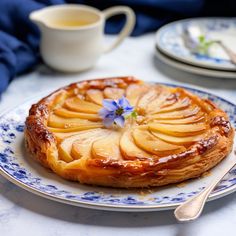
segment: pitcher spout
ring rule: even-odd
[[[40,27],[41,26],[46,26],[45,22],[44,22],[42,14],[42,10],[37,10],[32,12],[31,12],[29,16],[30,20]]]

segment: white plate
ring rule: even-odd
[[[25,119],[31,104],[37,102],[42,95],[31,100],[4,114],[0,118],[0,173],[13,183],[31,192],[46,198],[72,205],[97,209],[117,211],[153,211],[164,210],[174,208],[184,201],[197,193],[209,184],[214,178],[217,172],[221,170],[232,158],[236,158],[231,154],[215,168],[211,172],[209,176],[189,181],[184,185],[172,185],[160,188],[154,188],[147,190],[132,190],[108,188],[83,185],[78,183],[66,181],[40,165],[30,158],[24,148],[24,136],[23,132]],[[233,168],[230,172],[220,183],[210,196],[209,201],[228,194],[236,190],[236,168]],[[217,104],[228,113],[233,124],[236,125],[236,106],[225,100],[209,93],[189,88],[189,90],[204,98],[208,98]]]
[[[211,39],[220,40],[227,46],[231,49],[236,53],[236,18],[195,18],[191,19],[187,19],[174,22],[166,25],[162,27],[157,31],[156,36],[156,45],[159,50],[169,56],[177,60],[190,64],[203,67],[215,69],[219,70],[236,71],[236,65],[232,64],[228,56],[220,46],[216,44],[210,47],[210,56],[203,56],[199,54],[194,54],[189,51],[184,45],[182,37],[183,29],[191,25],[195,25],[199,26],[203,30],[204,34],[208,35]]]
[[[199,67],[190,65],[173,59],[171,57],[167,56],[161,52],[157,49],[156,48],[155,53],[156,57],[164,63],[170,66],[180,70],[195,74],[211,77],[216,78],[220,78],[224,79],[225,78],[232,79],[236,79],[236,72],[224,71],[209,69]]]

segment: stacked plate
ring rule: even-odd
[[[155,42],[156,46],[156,56],[166,64],[181,70],[193,73],[212,77],[236,79],[236,64],[232,63],[229,57],[220,45],[214,44],[209,49],[209,55],[203,55],[196,53],[192,53],[185,45],[183,38],[184,30],[191,25],[199,26],[204,33],[206,35],[212,39],[221,41],[227,47],[231,50],[236,53],[236,18],[197,18],[193,19],[189,19],[177,21],[166,25],[159,29],[156,34],[156,38]]]

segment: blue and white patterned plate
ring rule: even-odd
[[[180,61],[174,59],[166,55],[156,48],[155,52],[155,56],[161,61],[165,64],[177,69],[180,70],[191,73],[203,76],[207,76],[212,78],[229,79],[236,79],[236,71],[231,71],[215,70],[204,68],[194,66],[189,64],[183,63]],[[205,77],[201,77],[199,78],[203,78]]]
[[[6,113],[0,117],[0,173],[12,182],[25,189],[40,196],[68,204],[84,207],[117,211],[154,211],[174,208],[187,199],[194,195],[207,186],[216,175],[217,171],[224,167],[235,155],[231,154],[205,177],[185,182],[184,184],[166,186],[166,187],[138,190],[127,190],[90,186],[83,185],[78,183],[70,182],[62,179],[50,171],[41,166],[29,157],[24,147],[24,134],[23,134],[25,118],[32,103],[38,101],[41,96],[29,101]],[[209,200],[218,198],[228,194],[236,190],[236,166],[221,182],[212,193]],[[236,125],[236,105],[233,104],[221,98],[203,91],[187,88],[191,91],[202,97],[210,99],[227,112],[234,126]]]
[[[211,56],[203,56],[199,54],[194,54],[189,51],[185,46],[182,38],[183,30],[187,27],[191,25],[196,25],[201,28],[205,35],[209,36],[212,40],[220,40],[227,46],[235,52],[236,52],[236,18],[195,18],[191,19],[187,19],[174,22],[166,25],[162,27],[157,31],[156,38],[156,45],[159,50],[169,56],[177,60],[190,64],[197,66],[220,70],[227,70],[236,71],[236,66],[232,64],[228,56],[225,52],[219,45],[215,44],[211,46],[209,52]]]

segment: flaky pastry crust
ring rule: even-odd
[[[119,77],[82,81],[58,90],[33,105],[26,120],[25,139],[27,149],[42,165],[52,170],[57,174],[66,179],[88,184],[113,187],[120,187],[124,188],[139,187],[161,186],[182,181],[199,176],[216,165],[230,153],[233,143],[234,131],[225,112],[215,106],[211,101],[202,99],[182,88],[173,88],[161,85],[147,84],[132,77]],[[105,128],[97,113],[101,107],[101,103],[104,98],[116,99],[124,95],[138,112],[137,120],[130,120],[122,130],[116,127]]]

